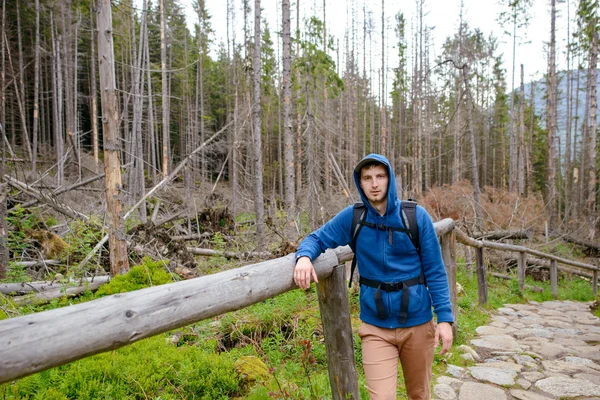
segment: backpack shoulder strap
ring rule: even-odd
[[[417,203],[411,199],[401,201],[400,210],[402,219],[405,226],[408,231],[407,233],[411,241],[420,255],[420,242],[418,224],[417,226],[416,209]]]
[[[355,254],[352,261],[350,275],[349,283],[349,287],[351,287],[353,275],[356,267],[356,239],[363,225],[359,222],[365,219],[366,215],[367,209],[364,203],[360,202],[354,204],[353,215],[350,234],[351,234],[351,239],[350,246],[352,250]]]

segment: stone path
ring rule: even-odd
[[[600,400],[600,319],[591,313],[590,304],[567,301],[551,301],[542,303],[534,302],[527,304],[509,304],[499,310],[488,325],[477,328],[477,337],[471,341],[471,346],[460,346],[461,357],[474,362],[473,366],[465,368],[448,364],[447,376],[438,377],[434,385],[433,398],[440,400],[538,400],[557,399]]]

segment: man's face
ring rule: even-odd
[[[387,169],[381,165],[374,165],[369,167],[361,169],[361,173],[360,186],[370,203],[375,206],[387,201],[387,195],[389,178]]]

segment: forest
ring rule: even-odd
[[[598,236],[598,118],[597,113],[599,0],[548,1],[547,72],[540,82],[524,82],[523,65],[507,65],[498,47],[499,38],[486,35],[456,15],[458,30],[444,41],[440,50],[433,48],[426,0],[416,0],[417,13],[410,18],[382,2],[372,11],[364,1],[349,2],[352,21],[343,38],[331,36],[326,22],[335,16],[335,6],[324,1],[300,16],[300,2],[280,1],[280,26],[271,26],[261,15],[261,0],[227,0],[226,20],[214,20],[203,0],[193,1],[193,25],[182,0],[46,0],[2,1],[0,59],[0,121],[2,140],[0,223],[0,277],[6,276],[8,263],[51,256],[40,235],[79,236],[65,221],[77,220],[98,232],[68,262],[74,265],[101,258],[113,275],[127,271],[134,237],[168,223],[170,236],[200,236],[211,223],[250,233],[243,251],[276,251],[274,243],[291,244],[356,198],[351,176],[354,165],[367,153],[380,152],[391,160],[402,197],[438,203],[435,217],[454,217],[474,231],[535,227],[593,242]],[[503,11],[499,16],[514,48],[527,25],[533,0],[499,1]],[[492,219],[495,197],[539,204],[535,222],[506,217],[502,223]],[[435,195],[451,196],[468,192],[465,214],[441,207]],[[567,46],[557,44],[555,26],[557,18],[568,19]],[[33,214],[42,215],[17,238],[15,222]],[[18,239],[38,243],[38,255],[15,250]],[[214,27],[226,25],[227,40],[217,42]],[[556,70],[559,58],[566,70]],[[58,219],[50,225],[48,214]]]

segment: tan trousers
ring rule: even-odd
[[[395,400],[398,376],[398,360],[400,360],[408,397],[409,400],[430,400],[430,385],[435,345],[434,341],[436,325],[433,320],[418,326],[407,328],[386,329],[363,323],[358,331],[362,341],[362,357],[364,371],[371,400]]]

